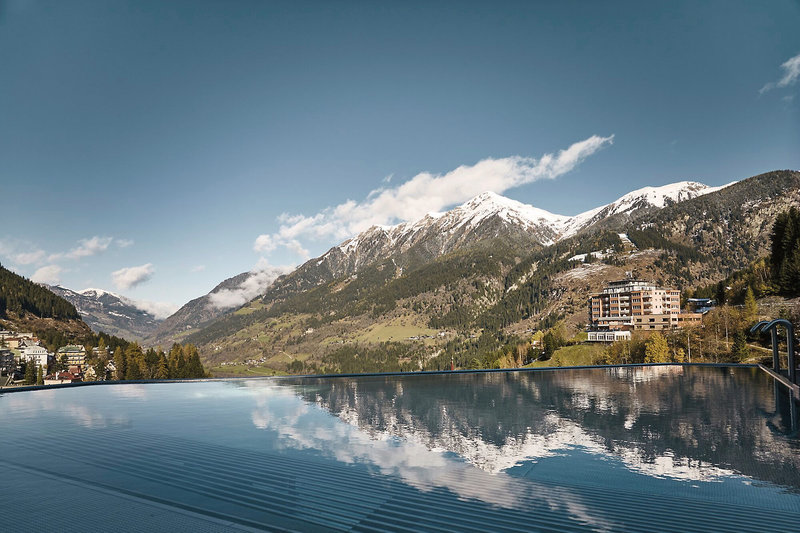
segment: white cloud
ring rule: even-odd
[[[132,245],[134,241],[109,237],[92,236],[94,237],[79,240],[77,246],[70,251],[47,254],[44,250],[25,242],[0,242],[0,254],[19,264],[26,265],[30,264],[41,263],[45,261],[54,262],[66,259],[79,259],[96,255],[107,250],[113,241],[121,249]]]
[[[180,306],[167,302],[158,302],[143,300],[132,300],[125,298],[126,302],[135,307],[152,315],[157,319],[161,320],[166,318],[173,314],[178,310]]]
[[[284,266],[272,266],[267,261],[262,259],[256,267],[250,272],[250,276],[237,287],[232,289],[224,289],[209,295],[209,306],[218,309],[227,309],[243,305],[259,295],[263,294],[268,287],[280,276],[288,273],[292,271],[294,267]]]
[[[111,274],[113,282],[118,289],[130,289],[152,278],[154,271],[153,265],[150,262],[144,265],[124,268],[115,271]]]
[[[190,269],[190,272],[194,273],[203,271],[207,268],[206,267],[205,265],[196,265]]]
[[[554,179],[572,170],[585,159],[602,148],[613,143],[614,136],[602,137],[595,135],[554,154],[545,154],[539,159],[517,156],[498,159],[485,159],[472,166],[464,165],[444,174],[421,173],[401,184],[391,188],[381,188],[371,191],[363,202],[349,200],[336,206],[327,208],[313,216],[282,214],[278,219],[281,225],[276,233],[258,235],[253,249],[258,252],[271,252],[279,246],[286,247],[306,259],[309,254],[298,239],[348,238],[375,225],[385,225],[418,219],[430,212],[436,212],[469,199],[485,191],[491,191],[501,194],[509,189],[544,179]]]
[[[38,269],[32,276],[31,280],[38,283],[46,283],[52,285],[58,284],[60,281],[60,273],[62,272],[62,268],[57,265],[48,265]]]
[[[302,244],[298,240],[294,239],[288,241],[284,244],[288,249],[305,260],[310,259],[310,254],[308,250],[302,246]]]
[[[776,82],[771,82],[764,85],[759,91],[760,95],[775,88],[784,88],[794,84],[800,77],[800,54],[795,55],[782,64],[781,67],[783,69],[784,73],[783,77]]]
[[[50,255],[48,261],[58,261],[66,258],[75,260],[96,255],[97,254],[106,251],[114,239],[110,237],[104,237],[94,236],[87,239],[82,239],[78,241],[78,246],[66,253],[55,253]]]
[[[269,252],[274,250],[277,246],[272,237],[272,236],[265,234],[258,236],[254,244],[254,251],[259,252]]]
[[[89,239],[83,239],[79,241],[79,246],[68,253],[66,257],[76,259],[95,255],[106,250],[112,241],[112,237],[102,237],[94,236]]]
[[[47,253],[29,242],[12,239],[11,241],[0,241],[0,255],[19,265],[27,265],[41,263],[45,261]]]
[[[23,265],[27,265],[31,264],[38,263],[44,260],[46,253],[42,250],[35,250],[37,251],[29,252],[19,253],[13,256],[13,260],[17,263]]]

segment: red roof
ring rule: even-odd
[[[81,381],[81,378],[69,372],[59,372],[54,375],[49,375],[44,378],[50,380],[59,380],[72,382]]]

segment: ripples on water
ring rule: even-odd
[[[302,378],[216,381],[200,383],[98,386],[0,395],[0,422],[4,428],[0,442],[15,475],[0,482],[4,494],[23,484],[32,491],[56,480],[73,483],[88,499],[99,486],[111,497],[123,493],[145,506],[158,501],[166,518],[178,507],[232,523],[306,529],[388,528],[481,530],[578,529],[760,529],[770,515],[769,531],[788,529],[800,516],[800,444],[796,408],[786,390],[757,368],[660,366],[655,367],[346,378]],[[137,524],[119,524],[116,529],[137,529]],[[24,507],[28,499],[18,496],[15,505]]]

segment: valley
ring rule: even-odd
[[[91,329],[143,342],[144,346],[167,347],[176,342],[196,344],[204,362],[219,376],[284,373],[334,373],[346,371],[407,371],[464,368],[507,358],[509,347],[528,345],[534,334],[559,326],[566,338],[578,338],[587,325],[587,297],[610,281],[631,275],[688,292],[717,282],[769,253],[768,235],[777,214],[800,203],[800,172],[774,171],[715,188],[688,181],[634,191],[611,203],[572,217],[554,214],[492,193],[484,193],[445,213],[431,213],[418,220],[391,226],[374,226],[286,273],[277,270],[245,272],[220,282],[210,293],[190,301],[170,316],[157,318],[135,302],[101,289],[72,290],[61,287],[48,287],[73,304]]]

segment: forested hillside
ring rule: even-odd
[[[10,271],[0,265],[0,318],[9,318],[9,312],[18,315],[29,313],[40,318],[68,319],[79,319],[78,313],[74,306],[48,289]]]
[[[267,368],[296,372],[430,369],[492,365],[502,358],[519,357],[512,348],[533,332],[565,320],[569,327],[578,328],[586,321],[586,296],[627,272],[686,291],[709,286],[770,253],[769,236],[778,214],[800,204],[800,172],[776,171],[744,180],[726,188],[679,202],[667,202],[660,210],[649,207],[612,216],[550,246],[512,246],[507,238],[482,240],[426,261],[399,262],[392,257],[363,266],[355,273],[313,285],[293,281],[297,274],[286,276],[263,296],[186,338],[198,345],[204,358],[211,363],[257,359]],[[787,234],[792,233],[793,223],[787,223]]]
[[[771,235],[772,241],[771,246],[770,265],[772,269],[774,283],[777,291],[786,296],[800,296],[800,209],[793,208],[787,212],[781,213],[776,219]]]

